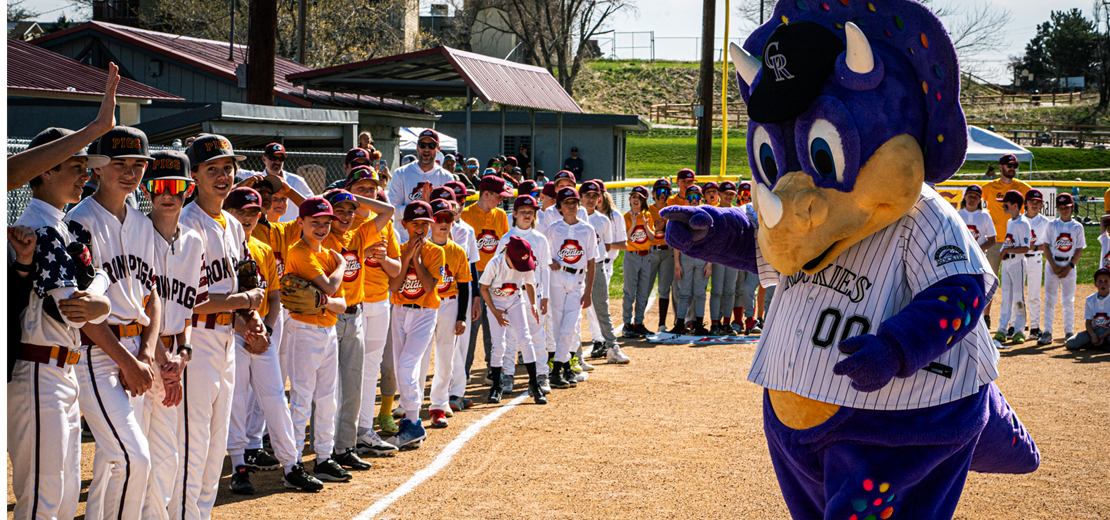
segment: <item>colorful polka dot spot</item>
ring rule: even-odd
[[[864,520],[877,520],[875,516],[875,515],[872,514],[865,517]]]
[[[857,26],[862,27],[866,27],[867,25],[866,20],[865,20],[861,18],[854,18],[853,21]]]
[[[873,3],[868,3],[868,9],[872,12],[876,12],[876,9]]]
[[[827,3],[822,3],[821,6],[823,10],[828,11],[831,9]]]
[[[941,95],[939,91],[936,93],[936,97],[939,102],[941,99]],[[942,139],[941,140],[942,142]]]
[[[883,510],[880,514],[880,518],[884,520],[888,519],[892,516],[893,512],[894,512],[893,507],[887,507],[887,508]]]
[[[781,17],[782,22],[785,23],[789,23],[789,20],[787,16],[783,15]]]
[[[927,49],[929,45],[928,41],[928,37],[923,33],[920,34],[920,38],[922,45]]]
[[[941,295],[938,299],[943,302],[947,302],[949,297]]]
[[[886,502],[890,502],[890,501],[894,500],[895,496],[895,494],[891,494],[886,500]]]
[[[865,479],[862,484],[863,488],[865,491],[869,491],[873,490],[874,485],[872,480],[870,479]]]
[[[873,503],[874,506],[878,506],[882,504],[883,502],[882,498],[877,498]]]
[[[946,319],[941,319],[939,323],[939,324],[942,329],[946,329],[948,325],[948,320]]]
[[[853,500],[852,507],[856,512],[860,512],[864,511],[867,507],[867,502],[861,499]]]
[[[884,30],[884,34],[888,37],[892,37],[892,35],[889,30]]]
[[[899,30],[903,30],[904,28],[904,23],[902,19],[898,16],[894,16],[894,20],[896,25]]]
[[[840,0],[840,4],[841,2],[846,7],[850,5],[849,0]]]
[[[834,26],[838,29],[844,29],[844,25],[840,23],[834,23]]]
[[[927,82],[922,81],[922,86],[924,93],[928,94],[928,86]]]
[[[858,516],[855,514],[854,514],[849,517],[849,520],[858,520]]]
[[[942,134],[938,134],[937,139],[937,141],[943,143],[944,139],[944,137]],[[938,100],[940,99],[940,95],[938,92],[937,95]]]
[[[973,307],[977,308],[979,303],[979,299],[977,297],[973,302]]]
[[[879,488],[880,493],[885,493],[890,487],[889,483],[882,483]]]
[[[938,79],[942,79],[942,73],[940,67],[936,65],[934,65],[934,72]]]
[[[966,305],[964,302],[960,301],[956,303],[960,309],[961,310],[966,310]]]
[[[956,319],[954,320],[953,321],[953,329],[957,331],[960,329],[962,323],[960,319]]]

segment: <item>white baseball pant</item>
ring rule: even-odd
[[[579,334],[581,314],[581,299],[584,294],[586,276],[585,272],[574,274],[561,270],[552,272],[550,281],[551,295],[549,303],[550,310],[553,315],[553,324],[552,333],[556,336],[555,340],[556,346],[554,361],[562,363],[570,361],[571,353],[578,349],[579,344],[576,340]]]
[[[193,353],[183,375],[184,399],[178,407],[179,426],[177,432],[178,448],[184,457],[175,482],[174,492],[169,505],[169,517],[176,519],[206,519],[210,517],[217,495],[227,443],[235,376],[234,333],[230,325],[215,325],[211,328],[198,321],[191,334]]]
[[[143,520],[154,519],[164,520],[168,518],[168,509],[181,459],[178,449],[177,434],[179,420],[177,407],[166,407],[161,403],[165,398],[164,382],[159,369],[154,367],[155,378],[152,387],[143,397],[144,402],[140,420],[140,424],[148,441],[151,464],[151,471],[143,507]],[[171,342],[170,356],[176,348],[175,343]],[[155,348],[164,348],[161,342]]]
[[[381,372],[384,390],[387,377],[393,378],[392,374],[387,375],[382,373],[384,353],[387,339],[390,335],[390,320],[392,304],[387,299],[379,302],[363,304],[364,334],[364,345],[362,397],[361,401],[357,432],[359,438],[373,430],[375,415],[375,405],[378,388],[378,379]],[[388,363],[391,372],[393,363]]]
[[[449,392],[449,396],[454,396],[461,397],[465,394],[467,381],[466,366],[466,356],[470,346],[470,329],[472,325],[471,317],[473,310],[473,298],[468,296],[466,319],[464,322],[465,331],[462,335],[456,337],[456,351],[453,356],[452,373],[452,379]]]
[[[1015,257],[1003,260],[1001,264],[1001,283],[1002,305],[1000,311],[1000,318],[997,331],[1005,333],[1009,325],[1012,310],[1014,314],[1013,323],[1015,334],[1023,331],[1026,323],[1024,288],[1025,263],[1022,254]]]
[[[280,366],[278,348],[274,347],[272,335],[270,348],[261,354],[251,354],[245,348],[245,340],[241,335],[235,334],[235,379],[237,383],[234,388],[227,449],[229,456],[243,455],[246,449],[261,449],[261,439],[257,448],[250,446],[250,416],[255,404],[262,409],[265,420],[271,431],[271,444],[276,457],[285,469],[291,468],[300,458],[294,442],[293,426],[288,405],[285,399],[284,386],[280,380]],[[248,394],[255,396],[253,403],[246,398]]]
[[[79,386],[78,394],[81,412],[96,439],[92,481],[89,487],[86,509],[86,518],[138,518],[141,514],[151,467],[149,446],[139,421],[143,407],[143,397],[129,397],[121,384],[119,366],[98,346],[82,346],[80,365],[76,369]],[[139,349],[139,336],[121,338],[121,344],[135,356]]]
[[[455,362],[458,353],[457,344],[457,337],[454,333],[459,302],[457,296],[450,299],[443,299],[437,313],[435,333],[435,371],[431,385],[430,400],[430,410],[437,410],[449,411],[450,386],[453,381]],[[421,360],[421,379],[426,379],[432,355],[432,349],[428,349]]]
[[[12,470],[12,486],[15,500],[14,519],[21,520],[42,518],[55,519],[72,519],[78,508],[81,489],[81,432],[78,399],[78,381],[75,371],[82,369],[83,359],[76,365],[59,366],[20,360],[16,360],[11,381],[7,386],[8,406],[7,429],[8,449]]]
[[[1042,303],[1041,290],[1044,271],[1043,262],[1043,254],[1033,254],[1033,256],[1025,256],[1027,285],[1026,300],[1028,312],[1030,328],[1035,329],[1041,328],[1042,318]]]
[[[286,323],[283,347],[291,347],[291,368],[290,414],[293,426],[295,447],[304,447],[308,419],[313,416],[313,449],[319,462],[331,457],[334,446],[335,420],[337,409],[336,391],[338,367],[337,351],[338,347],[337,336],[334,326],[323,327],[294,320]]]
[[[421,375],[422,359],[430,348],[435,334],[437,313],[437,309],[419,307],[415,308],[393,305],[393,327],[392,331],[394,366],[397,377],[400,406],[405,412],[407,418],[414,423],[419,420],[419,414],[423,401],[424,385],[426,372]]]
[[[527,301],[524,295],[521,300],[526,322],[528,323],[528,332],[531,338],[528,346],[523,347],[523,351],[527,350],[530,345],[537,367],[537,375],[547,375],[549,370],[546,363],[547,359],[546,336],[541,325],[527,309]],[[517,349],[510,345],[506,349],[503,358],[502,375],[515,376],[516,356]],[[537,311],[541,310],[537,301]],[[547,315],[540,315],[542,320]],[[522,356],[527,357],[522,351]]]
[[[255,398],[253,388],[248,385],[246,389],[248,398],[252,403],[248,412],[246,429],[247,439],[246,449],[263,449],[263,437],[266,432],[265,412]],[[280,367],[282,354],[280,349],[284,328],[284,319],[280,313],[273,327],[273,331],[270,336],[270,350],[274,350],[274,356],[278,359],[279,371],[279,376],[285,376]],[[284,390],[286,378],[281,377],[281,385]]]
[[[1075,309],[1074,305],[1077,275],[1075,269],[1071,269],[1067,276],[1061,279],[1051,269],[1050,263],[1054,260],[1050,258],[1045,260],[1045,269],[1044,286],[1045,294],[1044,299],[1043,332],[1051,334],[1053,329],[1058,288],[1062,295],[1062,310],[1064,322],[1065,335],[1071,335],[1074,331]]]
[[[277,335],[277,340],[273,344],[277,346],[279,350],[279,363],[281,371],[283,386],[291,378],[292,348],[285,348],[284,335],[292,319],[288,310],[282,307],[281,314],[276,321],[279,325],[275,325],[275,332]],[[276,333],[278,329],[282,329],[280,333]]]
[[[492,344],[491,349],[492,365],[495,369],[510,366],[515,367],[516,359],[516,352],[520,352],[525,363],[534,363],[536,359],[532,345],[532,338],[529,331],[528,321],[534,321],[528,310],[523,297],[517,296],[506,302],[494,300],[494,305],[505,313],[505,319],[509,322],[508,326],[500,325],[491,313],[490,323]]]

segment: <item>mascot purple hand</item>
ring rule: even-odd
[[[753,175],[750,208],[666,208],[666,242],[689,256],[759,274],[761,285],[776,288],[747,379],[764,387],[764,429],[783,497],[793,518],[952,518],[969,471],[1028,473],[1039,467],[1039,451],[995,384],[999,355],[980,316],[998,288],[998,279],[956,210],[925,183],[942,183],[960,168],[967,150],[967,124],[959,102],[960,74],[954,47],[941,22],[923,5],[912,0],[781,0],[770,17],[741,46],[729,45],[738,85],[749,115],[746,144]]]

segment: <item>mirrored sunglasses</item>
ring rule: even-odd
[[[689,202],[697,202],[701,200],[703,195],[695,193],[693,193],[686,196],[686,200]]]
[[[153,179],[144,182],[147,191],[153,196],[157,196],[168,191],[170,195],[177,195],[186,194],[186,196],[191,192],[193,185],[191,181],[180,179]]]
[[[442,213],[438,213],[434,215],[434,219],[436,223],[453,223],[455,218],[453,214],[444,212]]]
[[[655,195],[658,196],[669,196],[670,192],[670,190],[665,188],[660,188],[655,191]]]

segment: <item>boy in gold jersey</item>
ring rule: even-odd
[[[659,332],[665,331],[671,294],[677,292],[674,288],[674,258],[671,250],[665,241],[666,220],[659,215],[660,211],[670,205],[672,185],[669,180],[662,178],[656,181],[653,186],[652,195],[654,202],[647,207],[654,226],[654,237],[651,241],[651,254],[649,258],[649,284],[658,281],[659,320],[658,327]],[[638,332],[647,335],[652,332],[644,327]]]

